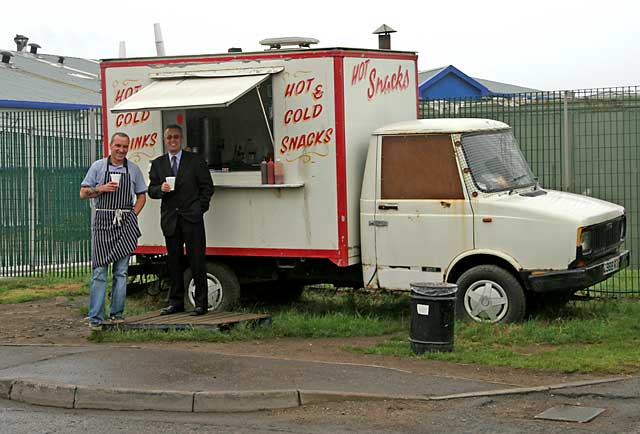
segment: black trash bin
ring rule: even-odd
[[[439,283],[411,283],[411,297],[410,301],[411,309],[410,348],[414,353],[419,354],[426,352],[452,352],[454,345],[454,326],[457,285],[441,282]]]

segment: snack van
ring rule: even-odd
[[[299,295],[304,285],[318,282],[375,289],[408,290],[413,281],[450,281],[459,284],[458,315],[480,321],[504,322],[522,320],[528,294],[551,292],[566,295],[604,279],[629,264],[629,252],[620,252],[625,230],[624,208],[603,201],[541,189],[531,173],[508,126],[500,122],[474,119],[417,120],[417,56],[414,52],[342,48],[300,48],[194,56],[113,59],[101,62],[105,148],[112,132],[121,131],[132,137],[128,157],[148,173],[151,161],[164,153],[163,128],[174,123],[183,127],[184,147],[200,154],[207,160],[216,189],[209,212],[205,216],[210,309],[223,310],[237,302],[241,289],[262,288],[272,297],[287,298]],[[149,200],[139,218],[142,233],[132,274],[162,273],[166,251],[160,227],[160,200]],[[279,185],[262,183],[261,165],[270,159],[283,169]],[[193,283],[188,269],[185,274],[188,301],[193,303]]]

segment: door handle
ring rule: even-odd
[[[378,205],[378,209],[381,210],[398,210],[398,205],[394,203],[390,203],[386,204],[382,204]]]
[[[387,221],[379,220],[370,220],[369,222],[369,226],[381,227],[385,227],[388,226],[388,222]]]

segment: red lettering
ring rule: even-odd
[[[316,133],[314,132],[312,132],[307,135],[307,147],[311,147],[311,146],[315,145],[316,141]]]
[[[298,96],[304,93],[308,93],[315,78],[306,79],[300,80],[294,83],[288,83],[286,86],[284,95],[286,99],[286,97],[290,97],[294,95]]]
[[[369,87],[367,91],[367,93],[368,99],[372,99],[374,97],[375,93],[375,83],[377,72],[375,68],[372,68],[372,69],[369,76]]]
[[[297,145],[298,137],[291,137],[289,140],[289,144],[288,149],[289,151],[294,150],[295,150]]]
[[[307,144],[306,135],[302,135],[298,137],[298,143],[296,149],[300,149],[301,148],[306,147]]]
[[[322,142],[326,144],[329,143],[331,140],[333,132],[334,131],[333,128],[328,128],[325,133],[325,138]]]
[[[368,59],[364,61],[359,63],[358,65],[354,66],[352,73],[352,80],[351,84],[354,85],[361,81],[366,75],[368,68],[368,67],[370,60]]]
[[[322,98],[324,94],[323,87],[322,85],[317,85],[314,90],[314,91],[312,95],[315,100],[321,99]]]
[[[124,89],[118,89],[116,93],[115,102],[116,103],[118,103],[122,101],[124,93]]]
[[[117,89],[115,99],[115,103],[121,102],[140,90],[142,86],[141,85],[137,85],[137,86],[125,88],[126,89]]]
[[[286,111],[284,117],[284,121],[285,125],[289,124],[290,121],[293,114],[293,110],[291,109],[290,109]]]
[[[155,146],[157,142],[157,132],[155,132],[151,135],[150,140],[148,146],[151,147]]]
[[[287,147],[287,143],[289,139],[289,136],[284,136],[281,142],[280,152],[281,154],[285,154],[286,153],[288,149]]]
[[[286,85],[284,96],[285,98],[288,97],[293,96],[294,84],[289,83],[289,84]]]
[[[284,119],[284,124],[287,125],[291,123],[299,123],[299,122],[317,118],[322,114],[323,108],[322,104],[316,104],[311,107],[300,108],[294,110],[290,109],[285,112]]]
[[[304,91],[305,86],[305,82],[303,79],[296,84],[295,90],[295,94],[298,95],[302,94]]]
[[[397,72],[383,76],[385,77],[378,77],[376,69],[372,67],[369,77],[369,86],[367,90],[367,95],[368,99],[373,99],[376,95],[389,93],[395,91],[401,91],[406,89],[410,86],[409,69],[403,71],[401,64],[400,66],[399,64]]]
[[[313,106],[313,113],[312,118],[317,118],[321,114],[323,110],[323,106],[321,104],[317,104]]]

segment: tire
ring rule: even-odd
[[[240,296],[240,286],[237,278],[234,272],[227,266],[223,264],[215,262],[207,262],[207,273],[208,293],[209,305],[208,310],[212,312],[217,312],[230,310],[238,304]],[[192,276],[192,272],[190,268],[184,272],[185,297],[185,305],[195,306],[195,285]]]
[[[503,268],[493,265],[481,265],[472,268],[463,273],[457,280],[458,291],[456,309],[458,319],[469,321],[497,323],[507,323],[523,321],[525,315],[526,301],[523,288],[515,276]]]

